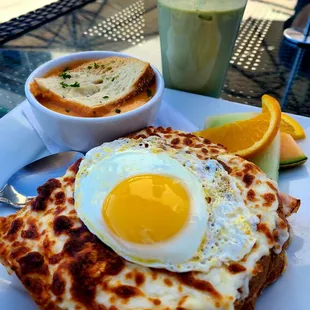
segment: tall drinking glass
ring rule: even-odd
[[[166,87],[210,96],[218,98],[220,96],[229,62],[247,1],[248,0],[158,0],[159,24],[163,73]]]

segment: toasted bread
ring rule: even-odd
[[[133,58],[110,57],[102,59],[89,61],[71,70],[66,71],[61,74],[35,79],[36,87],[43,97],[49,97],[84,116],[93,116],[97,113],[107,113],[120,106],[120,104],[141,92],[145,87],[149,85],[154,76],[154,72],[149,63]]]

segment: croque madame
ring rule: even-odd
[[[228,154],[225,148],[188,133],[161,128],[148,127],[123,139],[123,144],[134,143],[136,150],[149,148],[149,144],[156,143],[160,152],[176,154],[181,151],[202,161],[214,160],[235,184],[239,191],[245,206],[253,216],[257,218],[252,233],[255,241],[249,252],[237,261],[226,262],[212,268],[207,272],[192,271],[184,272],[173,272],[169,270],[149,267],[130,262],[119,255],[95,236],[80,219],[76,211],[74,196],[76,178],[81,160],[69,168],[64,176],[57,179],[51,179],[38,188],[38,196],[15,214],[0,219],[0,260],[9,272],[15,272],[39,307],[47,310],[74,309],[114,310],[121,309],[227,309],[247,310],[254,309],[256,300],[265,287],[276,280],[284,272],[286,265],[286,256],[285,251],[289,244],[290,230],[286,217],[298,210],[301,201],[279,193],[275,182],[270,179],[255,165],[237,156]]]

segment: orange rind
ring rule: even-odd
[[[258,154],[271,144],[279,130],[281,121],[281,109],[278,101],[274,98],[268,95],[264,95],[262,98],[262,112],[256,116],[247,120],[238,121],[226,124],[222,126],[205,129],[194,134],[208,139],[214,143],[220,144],[226,147],[230,153],[236,154],[242,157],[247,158]]]

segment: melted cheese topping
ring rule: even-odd
[[[288,225],[284,217],[279,215],[280,210],[277,195],[277,186],[256,166],[239,157],[227,154],[225,149],[195,136],[166,129],[148,128],[130,137],[138,140],[143,148],[147,136],[156,135],[160,137],[162,147],[187,150],[205,160],[211,157],[219,162],[235,182],[248,209],[260,219],[256,234],[257,240],[250,253],[241,260],[213,268],[207,273],[176,273],[153,269],[128,262],[116,254],[91,234],[78,218],[73,204],[74,184],[79,163],[72,166],[62,178],[50,180],[38,189],[38,196],[24,208],[13,215],[0,219],[0,261],[10,270],[14,270],[41,308],[73,309],[109,308],[129,310],[138,309],[175,309],[179,307],[196,310],[203,309],[241,309],[244,298],[248,296],[250,279],[256,280],[255,285],[261,290],[268,280],[252,278],[266,269],[276,271],[274,275],[275,279],[284,271],[279,266],[284,262],[284,252],[272,259],[269,251],[279,252],[284,241],[287,246]],[[255,300],[257,296],[251,295],[250,298]]]

